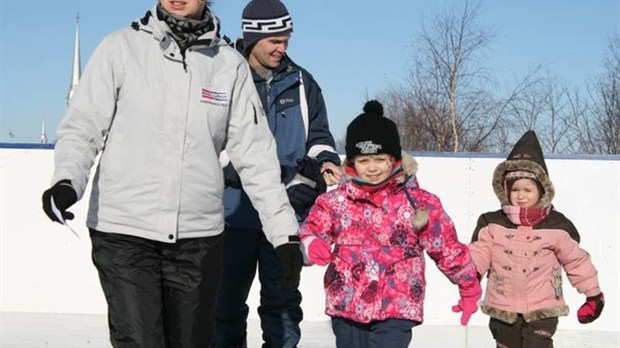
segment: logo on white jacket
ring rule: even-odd
[[[229,101],[228,92],[220,92],[215,90],[211,88],[201,88],[201,102],[209,103],[215,105],[223,106],[227,106]]]

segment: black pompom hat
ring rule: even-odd
[[[398,160],[401,160],[401,146],[398,131],[395,123],[387,118],[383,116],[383,107],[381,103],[375,100],[371,100],[365,103],[363,110],[365,112],[361,114],[352,121],[347,128],[345,151],[348,160],[352,160],[355,156],[362,155],[388,154],[394,157]]]

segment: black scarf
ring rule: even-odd
[[[184,53],[186,49],[196,42],[198,38],[207,32],[213,30],[215,26],[211,14],[206,6],[201,20],[198,20],[175,16],[175,15],[168,12],[159,4],[157,6],[157,17],[168,25],[171,30],[171,35],[179,46],[182,53]]]

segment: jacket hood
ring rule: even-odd
[[[552,203],[555,193],[554,187],[549,177],[548,171],[540,144],[534,131],[529,130],[517,142],[505,161],[502,162],[494,169],[492,185],[495,193],[502,205],[510,205],[509,199],[504,184],[505,177],[508,172],[517,171],[527,171],[533,173],[542,187],[544,191],[536,207],[544,207]]]

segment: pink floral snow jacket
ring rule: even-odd
[[[422,323],[425,288],[425,262],[423,251],[424,249],[451,282],[465,288],[477,281],[475,268],[466,245],[458,241],[453,222],[443,209],[438,197],[418,187],[413,168],[406,168],[410,175],[398,178],[377,192],[369,193],[350,181],[344,183],[339,187],[318,197],[300,232],[303,246],[308,246],[315,237],[334,245],[331,262],[328,266],[324,279],[326,295],[326,314],[350,319],[361,323],[392,318],[406,319]],[[415,166],[413,160],[409,157],[410,166]]]

